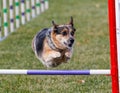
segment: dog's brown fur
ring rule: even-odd
[[[70,23],[66,25],[56,25],[53,20],[52,22],[54,26],[49,29],[44,29],[40,32],[45,31],[43,32],[43,36],[45,33],[45,37],[43,38],[40,37],[40,33],[42,37],[42,34],[39,32],[34,38],[32,42],[32,46],[33,50],[35,53],[38,59],[41,60],[41,61],[45,66],[50,67],[55,67],[62,63],[65,63],[66,62],[71,58],[73,49],[74,38],[74,34],[75,30],[73,23],[73,18],[71,17]],[[41,45],[41,46],[40,45],[41,42],[44,42]],[[39,45],[40,47],[42,47],[43,48],[39,49]],[[51,43],[53,44],[50,44]]]

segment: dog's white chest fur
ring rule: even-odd
[[[69,62],[67,61],[71,58],[72,54],[72,50],[60,52],[56,51],[51,50],[53,51],[49,51],[49,52],[45,54],[43,52],[42,58],[41,56],[41,60],[45,63],[43,64],[46,65],[48,67],[55,67],[62,63],[64,63]]]

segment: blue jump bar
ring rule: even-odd
[[[28,70],[27,73],[27,75],[90,75],[90,70]]]
[[[93,70],[95,69],[91,70],[33,70],[19,69],[0,69],[0,74],[6,74],[10,75],[8,74],[13,75],[11,74],[16,75],[14,74],[19,75],[20,73],[20,75],[24,74],[22,75],[111,75],[111,70],[107,69],[101,69]]]

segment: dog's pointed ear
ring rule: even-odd
[[[54,28],[57,28],[58,25],[53,21],[52,22],[52,26],[53,24]]]
[[[58,33],[58,25],[53,21],[52,20],[53,30],[55,33]]]
[[[70,25],[73,27],[73,31],[77,31],[76,30],[74,27],[73,17],[71,16],[69,24]]]
[[[73,19],[73,17],[71,16],[69,24],[72,26],[74,26]]]

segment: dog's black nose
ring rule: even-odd
[[[72,38],[70,38],[69,41],[69,45],[67,46],[72,47],[73,43],[74,43],[74,39]]]
[[[74,43],[74,39],[72,37],[70,40],[70,43],[74,44],[72,43]]]

